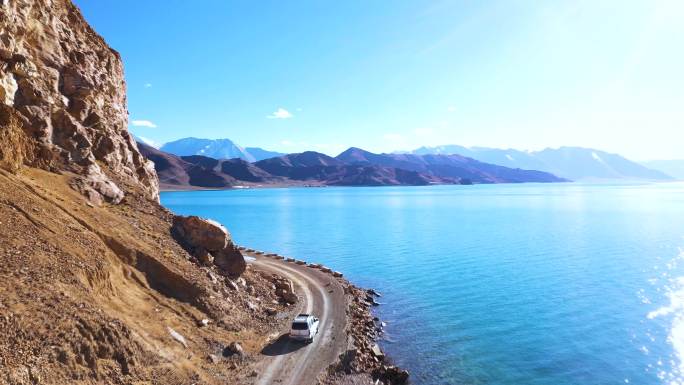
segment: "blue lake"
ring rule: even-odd
[[[309,188],[179,192],[162,193],[162,204],[178,214],[193,214],[218,220],[228,227],[237,243],[325,264],[344,273],[356,285],[378,289],[383,295],[377,314],[388,323],[383,347],[398,364],[411,370],[414,384],[684,384],[684,183],[663,184],[546,184],[359,188]]]

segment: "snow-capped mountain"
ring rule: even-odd
[[[541,151],[529,152],[512,149],[501,149],[481,147],[466,147],[455,145],[446,145],[434,147],[422,147],[411,152],[415,154],[456,154],[469,157],[480,161],[508,167],[549,172],[555,175],[572,180],[604,180],[627,179],[652,180],[672,180],[670,176],[660,171],[649,168],[618,155],[594,149],[578,147],[562,147],[555,149],[546,149]]]

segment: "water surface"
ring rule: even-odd
[[[388,323],[383,347],[400,366],[408,367],[416,384],[684,384],[684,267],[680,248],[684,246],[684,184],[608,185],[550,184],[358,188],[309,188],[179,192],[162,193],[162,203],[177,213],[198,215],[218,220],[228,227],[237,243],[321,263],[341,271],[357,285],[376,288],[384,294],[377,314]]]

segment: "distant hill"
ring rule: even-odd
[[[413,171],[376,165],[349,165],[342,161],[324,154],[309,151],[303,153],[291,154],[280,157],[263,160],[255,163],[256,166],[274,175],[285,177],[292,180],[309,181],[316,181],[327,185],[364,186],[399,185],[424,185],[438,183],[458,183],[458,180],[438,178],[426,175]]]
[[[301,153],[291,154],[263,160],[255,163],[256,166],[274,175],[289,177],[293,174],[299,172],[304,168],[316,167],[341,166],[343,162],[324,154],[311,151]]]
[[[237,180],[231,176],[215,170],[218,161],[214,159],[200,156],[179,157],[156,149],[143,143],[137,142],[138,148],[142,155],[153,162],[158,176],[161,189],[168,189],[196,187],[203,188],[227,188],[237,184]]]
[[[265,150],[261,148],[257,147],[246,147],[244,150],[254,158],[254,161],[258,161],[270,158],[282,156],[287,154],[278,152]]]
[[[266,150],[256,147],[243,148],[229,139],[205,139],[189,137],[170,142],[163,145],[160,149],[165,152],[179,156],[185,156],[198,155],[210,157],[216,159],[228,159],[239,158],[251,162],[284,155],[285,154]]]
[[[310,151],[265,159],[252,163],[242,159],[217,159],[201,155],[176,156],[138,142],[142,154],[154,162],[163,189],[188,188],[227,188],[237,185],[315,185],[360,186],[452,184],[540,182],[559,182],[564,180],[544,172],[514,169],[485,163],[457,155],[376,154],[357,148],[351,148],[334,158],[321,153]]]
[[[663,172],[679,180],[684,180],[684,160],[655,160],[649,161],[641,162],[644,166],[653,169]]]
[[[533,152],[528,152],[511,149],[499,149],[479,147],[468,148],[455,145],[433,147],[422,147],[411,152],[411,154],[456,154],[469,157],[484,162],[514,168],[545,171],[561,177],[573,180],[610,180],[621,179],[658,180],[671,180],[670,176],[660,171],[654,170],[627,159],[617,154],[613,154],[598,150],[578,147],[564,147]]]
[[[220,171],[242,181],[257,183],[266,183],[280,180],[272,175],[256,166],[254,164],[238,158],[221,161],[220,167]]]
[[[393,167],[413,171],[440,178],[450,178],[458,180],[468,180],[474,183],[509,183],[532,182],[561,182],[565,180],[549,173],[533,170],[515,169],[482,162],[460,155],[435,155],[429,154],[425,155],[409,154],[376,154],[357,148],[352,147],[335,158],[348,164],[365,165],[378,165],[386,167]]]

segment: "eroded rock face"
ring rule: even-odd
[[[201,263],[208,264],[212,259],[208,258],[207,254],[210,253],[213,258],[213,262],[221,271],[230,276],[237,276],[243,273],[247,267],[244,258],[237,247],[234,245],[228,232],[223,226],[216,222],[195,216],[174,216],[171,230],[174,237],[183,247]]]
[[[0,102],[15,112],[26,135],[32,142],[32,153],[21,158],[22,163],[54,171],[65,170],[81,175],[72,185],[94,200],[104,200],[119,203],[127,190],[137,190],[151,199],[158,199],[158,184],[153,165],[140,154],[134,140],[127,130],[128,117],[122,61],[118,53],[109,47],[104,41],[84,20],[79,10],[68,0],[0,0]]]

